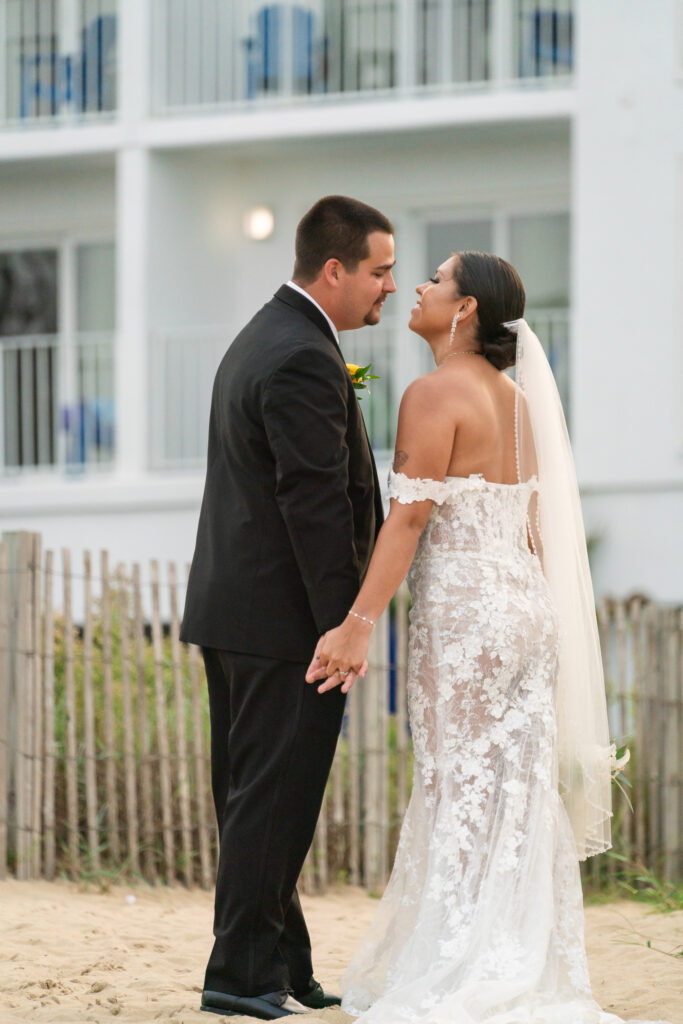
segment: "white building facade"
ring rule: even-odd
[[[516,264],[527,286],[528,316],[547,348],[568,412],[598,593],[643,593],[663,601],[683,601],[683,7],[680,0],[639,0],[314,0],[0,0],[0,530],[40,530],[48,548],[109,549],[113,560],[190,559],[201,497],[210,390],[214,369],[232,337],[292,272],[294,227],[305,210],[323,194],[344,193],[378,206],[396,225],[398,293],[387,302],[381,325],[341,338],[348,360],[372,363],[382,378],[363,406],[382,473],[388,465],[399,397],[410,379],[429,368],[425,343],[405,328],[416,285],[456,248],[495,250]],[[244,219],[257,206],[271,210],[274,230],[262,241],[246,236]]]

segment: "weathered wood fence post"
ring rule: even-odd
[[[0,710],[3,765],[0,778],[4,775],[4,795],[0,804],[0,846],[5,845],[4,871],[8,861],[14,861],[16,878],[21,879],[40,877],[41,867],[42,721],[42,712],[34,713],[36,707],[42,708],[42,674],[40,670],[40,563],[41,539],[39,534],[21,531],[4,533],[2,539],[4,570],[0,606],[0,636],[4,641],[0,655],[3,681],[0,685],[0,697],[4,700]]]

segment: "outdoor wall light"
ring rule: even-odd
[[[263,206],[256,206],[246,211],[243,220],[243,228],[245,236],[250,239],[257,241],[265,240],[272,235],[274,228],[274,216],[273,212],[270,208]]]

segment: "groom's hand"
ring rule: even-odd
[[[327,676],[326,667],[321,665],[321,650],[326,634],[323,634],[319,639],[315,649],[314,655],[307,669],[305,677],[307,682],[311,683]]]

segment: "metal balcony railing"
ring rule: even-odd
[[[569,407],[570,393],[570,311],[565,308],[526,309],[525,318],[542,343],[554,375],[568,424],[570,423]]]
[[[155,382],[150,394],[150,468],[154,470],[203,467],[206,457],[210,406],[213,380],[219,363],[236,332],[228,327],[204,327],[169,329],[155,332],[150,341],[150,359],[155,368]]]
[[[205,464],[211,394],[214,376],[219,363],[236,332],[228,328],[205,327],[157,332],[151,341],[151,358],[156,369],[155,383],[150,396],[151,410],[150,465],[152,469],[201,468]],[[365,420],[373,448],[380,453],[393,449],[396,421],[397,399],[400,395],[395,354],[397,325],[392,320],[383,320],[381,324],[369,330],[346,332],[340,338],[346,360],[363,365],[372,362],[372,371],[381,378],[368,391],[360,392]]]
[[[59,469],[76,472],[112,463],[115,440],[113,337],[109,334],[91,333],[69,338],[59,335],[26,336],[0,339],[0,474],[7,475],[20,472]]]
[[[439,91],[525,81],[547,82],[571,74],[573,67],[573,0],[303,0],[276,2],[258,0],[153,0],[152,103],[155,114],[168,114],[256,103],[427,91]]]
[[[56,470],[79,472],[112,465],[115,453],[114,337],[107,333],[89,333],[68,338],[61,335],[30,336],[0,339],[0,474]],[[162,470],[202,468],[205,462],[212,385],[216,369],[235,332],[227,326],[172,329],[155,333],[150,342],[150,359],[156,368],[154,385],[150,393],[150,469]],[[408,381],[402,375],[397,355],[399,335],[408,329],[395,318],[386,318],[373,328],[342,334],[341,345],[347,361],[371,366],[380,379],[361,395],[363,413],[375,453],[381,458],[393,451],[399,400]],[[569,395],[569,313],[567,309],[532,309],[525,315],[546,348],[566,412]],[[433,367],[425,361],[425,372]]]
[[[362,366],[371,364],[371,372],[381,379],[370,383],[367,390],[358,392],[369,438],[374,451],[379,457],[384,453],[393,452],[394,448],[398,406],[402,392],[407,382],[401,378],[397,355],[398,334],[406,328],[394,317],[384,316],[379,324],[368,329],[344,332],[340,337],[340,344],[346,361]]]
[[[155,333],[151,343],[151,359],[156,369],[154,386],[150,393],[151,435],[150,465],[152,469],[202,468],[205,464],[209,414],[213,379],[219,363],[236,331],[228,326],[170,330]],[[381,378],[371,385],[369,391],[359,392],[363,414],[374,451],[378,458],[385,458],[393,451],[400,396],[409,382],[402,373],[397,356],[399,336],[407,331],[406,325],[393,317],[384,317],[378,326],[342,333],[340,341],[345,360],[362,365],[372,364],[372,371]],[[538,334],[548,354],[566,411],[568,396],[569,313],[567,309],[536,309],[527,311],[527,320]],[[433,362],[426,358],[424,372],[433,368]]]
[[[111,117],[117,108],[117,0],[0,0],[0,125],[17,126],[52,123],[70,123]]]

